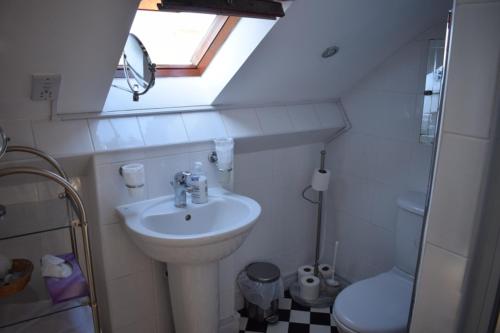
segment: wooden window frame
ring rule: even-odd
[[[207,33],[193,55],[192,60],[193,65],[180,65],[156,64],[156,78],[167,77],[201,77],[215,56],[234,29],[240,18],[232,16],[225,16],[217,15]],[[125,77],[122,66],[118,66],[115,72],[115,78],[123,78]],[[139,10],[144,10],[140,8]]]

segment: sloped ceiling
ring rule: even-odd
[[[325,99],[339,97],[355,83],[366,75],[391,54],[419,33],[440,22],[446,22],[447,13],[452,7],[452,0],[296,0],[287,12],[286,17],[277,23],[263,41],[215,100],[214,104],[238,105]],[[332,58],[324,59],[320,56],[323,50],[330,45],[338,45],[341,51]]]
[[[444,19],[452,0],[295,0],[283,19],[276,24],[215,100],[215,104],[256,104],[330,98],[337,97],[381,62],[389,55],[418,33]],[[98,111],[102,109],[108,93],[117,61],[122,49],[139,0],[0,0],[0,67],[2,78],[0,93],[0,118],[47,118],[49,107],[48,102],[34,102],[30,100],[31,73],[62,73],[62,86],[58,106],[62,113]],[[335,43],[342,48],[337,56],[326,60],[319,57],[324,48]]]
[[[31,74],[52,72],[62,74],[62,85],[58,109],[82,112],[101,109],[109,89],[115,68],[138,5],[139,0],[0,0],[0,72],[2,82],[0,92],[0,117],[4,118],[6,114],[12,113],[20,117],[45,117],[48,109],[48,102],[34,102],[30,100]]]

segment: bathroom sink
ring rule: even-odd
[[[219,333],[219,294],[218,261],[234,252],[242,244],[256,222],[261,212],[261,206],[253,199],[217,188],[209,190],[208,202],[204,204],[189,204],[184,208],[175,208],[173,195],[116,207],[131,238],[144,253],[154,259],[168,264],[168,280],[175,327],[177,332],[188,333]]]
[[[252,199],[220,189],[211,189],[208,202],[204,204],[190,204],[185,208],[178,208],[174,206],[173,196],[168,196],[121,206],[117,208],[125,223],[127,231],[139,248],[149,256],[156,260],[169,263],[197,263],[218,260],[232,253],[240,246],[260,215],[261,209],[258,203]]]

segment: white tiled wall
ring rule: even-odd
[[[255,109],[247,109],[245,110],[230,110],[221,112],[221,116],[227,131],[228,135],[234,138],[256,136],[262,135],[263,134]]]
[[[58,156],[71,155],[81,155],[91,153],[93,150],[92,142],[86,120],[76,120],[78,121],[64,122],[41,121],[32,123],[35,138],[35,142],[38,148],[50,154]]]
[[[227,136],[222,120],[218,112],[207,111],[209,112],[186,113],[182,115],[190,142],[205,141],[215,138]]]
[[[457,315],[459,312],[459,303],[462,292],[463,280],[467,262],[464,257],[457,255],[430,243],[426,243],[422,260],[421,275],[418,282],[418,294],[417,302],[414,309],[412,323],[411,332],[456,332]]]
[[[139,119],[140,128],[144,138],[145,144],[149,146],[163,145],[175,143],[185,142],[188,140],[186,130],[180,114],[174,114],[170,115],[156,115],[141,117]]]
[[[304,134],[325,130],[329,136],[344,125],[336,103],[324,103],[319,105],[284,106],[269,108],[245,109],[148,116],[117,119],[89,120],[90,130],[96,151],[104,151],[94,156],[94,165],[99,244],[95,252],[100,256],[102,277],[98,290],[107,298],[102,304],[104,314],[110,313],[103,321],[105,330],[112,332],[132,331],[138,327],[147,327],[153,332],[172,332],[172,326],[167,283],[163,266],[146,257],[128,238],[115,211],[115,207],[132,201],[172,194],[171,177],[178,171],[191,169],[195,161],[203,161],[209,187],[218,185],[216,167],[206,162],[208,153],[213,149],[211,139],[230,135],[236,139],[236,150],[240,144],[239,138],[245,139],[280,134],[284,137],[300,132]],[[300,197],[300,193],[310,180],[311,171],[318,163],[321,144],[313,144],[294,146],[290,143],[284,146],[289,148],[271,149],[262,144],[251,149],[252,145],[247,143],[245,153],[235,154],[234,190],[257,200],[264,207],[261,218],[243,246],[232,256],[223,260],[220,265],[221,305],[221,319],[232,317],[235,309],[236,275],[250,261],[267,260],[278,264],[284,274],[293,273],[297,267],[312,260],[314,245],[315,208]],[[146,171],[146,186],[142,197],[131,198],[118,171],[121,165],[130,162],[144,163]],[[147,146],[142,149],[126,149],[143,145]]]
[[[0,125],[4,130],[11,129],[13,133],[10,137],[11,143],[17,145],[28,145],[30,146],[34,144],[34,141],[30,122],[25,120],[0,120]]]
[[[257,109],[257,115],[261,125],[264,134],[273,134],[284,133],[293,131],[293,127],[294,128],[286,107],[269,107],[265,108],[261,108]]]
[[[428,38],[444,38],[445,25],[432,29],[400,49],[368,77],[341,98],[343,105],[353,125],[351,130],[328,145],[327,166],[332,172],[333,178],[328,194],[325,258],[330,261],[335,240],[340,240],[337,273],[352,282],[371,276],[389,269],[394,265],[395,253],[395,231],[398,206],[396,202],[398,195],[408,190],[425,192],[427,188],[432,147],[419,144],[420,108],[427,55]]]
[[[428,218],[433,223],[429,223],[427,231],[427,241],[441,246],[453,252],[465,257],[469,256],[473,226],[470,222],[474,220],[478,210],[470,208],[478,206],[482,187],[482,178],[487,166],[481,166],[480,162],[487,160],[489,146],[489,142],[485,140],[448,133],[443,133],[441,140],[441,148],[438,160],[439,166],[436,172],[435,186],[432,195],[432,207],[437,208],[430,211]]]
[[[244,108],[219,111],[203,111],[123,117],[57,121],[39,120],[10,120],[0,121],[0,125],[5,129],[8,136],[12,139],[11,143],[33,146],[46,151],[56,157],[67,157],[91,155],[97,153],[135,150],[145,147],[157,147],[204,142],[217,138],[230,136],[236,138],[260,137],[279,134],[301,133],[325,130],[339,130],[345,123],[334,102],[326,102],[319,104],[298,104],[275,107]],[[18,159],[24,157],[11,153],[8,159]]]
[[[138,121],[136,117],[131,117],[129,118],[99,119],[95,120],[89,120],[89,124],[94,144],[96,151],[110,151],[144,146],[144,141],[140,130]]]
[[[206,161],[210,146],[206,145],[201,151],[195,146],[184,147],[184,153],[174,149],[147,151],[142,152],[140,158],[130,160],[121,155],[108,158],[96,158],[95,165],[100,236],[100,252],[103,257],[106,295],[110,314],[109,323],[105,318],[105,327],[111,327],[112,332],[132,331],[137,327],[152,327],[148,332],[172,332],[166,279],[160,264],[154,262],[143,254],[130,240],[114,211],[114,207],[135,200],[130,198],[118,172],[120,166],[131,161],[146,164],[146,189],[144,199],[173,193],[168,180],[176,171],[189,169],[196,160]],[[234,184],[235,192],[252,197],[260,203],[263,209],[259,221],[241,248],[234,255],[222,261],[220,270],[221,288],[221,319],[232,316],[235,305],[235,279],[238,272],[247,264],[256,260],[266,260],[277,264],[285,275],[294,272],[297,267],[313,260],[315,229],[315,207],[302,199],[300,193],[309,182],[311,172],[317,165],[322,144],[304,145],[235,155],[235,175]],[[216,171],[214,165],[205,164],[210,186],[216,185]]]
[[[485,178],[494,139],[494,120],[498,118],[498,107],[500,64],[500,44],[497,39],[500,29],[500,1],[480,1],[458,0],[455,8],[444,109],[443,129],[438,152],[437,164],[427,224],[426,242],[419,272],[413,318],[410,332],[438,332],[443,333],[460,331],[458,324],[464,319],[460,316],[463,299],[467,286],[463,284],[468,280],[467,268],[473,258],[474,236],[480,220],[483,202],[481,198],[488,182]]]
[[[445,131],[486,139],[489,139],[492,120],[492,115],[491,111],[495,102],[493,96],[498,88],[496,82],[498,73],[495,69],[498,65],[500,50],[500,43],[494,37],[500,26],[497,0],[492,3],[476,4],[458,4],[454,13],[454,22],[451,53],[449,63],[450,68],[447,83],[447,107],[455,111],[451,113],[445,113],[443,127]],[[453,68],[461,69],[453,72]],[[472,58],[474,63],[470,63]]]
[[[315,106],[311,104],[310,105],[304,106],[297,105],[288,107],[288,112],[292,121],[294,128],[298,130],[309,130],[313,129],[320,128],[320,122],[318,118],[315,113]]]
[[[65,160],[80,172],[87,167],[88,155],[93,156],[92,175],[89,179],[89,186],[97,189],[86,202],[89,212],[97,288],[104,332],[172,332],[172,321],[164,265],[154,262],[139,251],[124,232],[114,208],[118,205],[138,200],[171,194],[170,177],[177,171],[189,169],[195,161],[207,161],[208,152],[213,149],[211,140],[218,137],[233,136],[236,140],[236,150],[245,141],[244,153],[235,154],[235,191],[255,197],[265,209],[259,223],[243,247],[233,256],[221,262],[221,318],[230,318],[234,313],[236,288],[234,284],[236,273],[249,262],[260,259],[273,261],[281,267],[283,274],[292,273],[299,266],[312,260],[315,216],[313,207],[300,198],[300,191],[308,184],[311,170],[318,165],[320,145],[303,143],[318,142],[345,126],[336,102],[316,104],[215,111],[98,119],[58,121],[53,122],[22,120],[1,122],[13,143],[37,147]],[[33,201],[55,198],[60,190],[44,184],[31,184],[24,177],[19,184],[14,181],[0,185],[0,203],[20,205],[18,210],[10,208],[10,217],[18,213],[20,219],[26,220],[39,208],[23,206]],[[132,199],[123,185],[118,170],[121,165],[130,161],[145,163],[148,183],[142,197]],[[25,246],[17,242],[5,244],[11,249],[2,251],[10,255],[18,248],[34,249],[34,253],[25,253],[38,261],[41,252],[58,252],[59,247],[47,247],[47,240],[37,238],[31,242],[37,246]],[[42,207],[36,219],[30,220],[47,226],[53,219],[50,214],[56,210]],[[209,186],[217,185],[217,173],[214,166],[205,163],[204,167],[209,179]],[[35,289],[43,293],[44,287],[40,283]],[[284,231],[287,237],[280,237]]]

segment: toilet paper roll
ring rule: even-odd
[[[323,264],[319,265],[319,272],[324,279],[328,279],[332,277],[333,275],[333,270],[331,265],[326,264]]]
[[[298,280],[299,282],[302,278],[303,277],[307,276],[311,276],[314,274],[314,270],[313,266],[308,265],[304,265],[304,266],[299,267],[297,271],[298,276]]]
[[[311,301],[316,299],[319,297],[320,287],[320,280],[318,277],[314,276],[304,276],[300,281],[300,296],[302,299]]]
[[[326,191],[328,188],[330,176],[330,171],[326,169],[321,170],[319,169],[315,169],[313,174],[312,177],[311,185],[314,190],[319,191]]]

